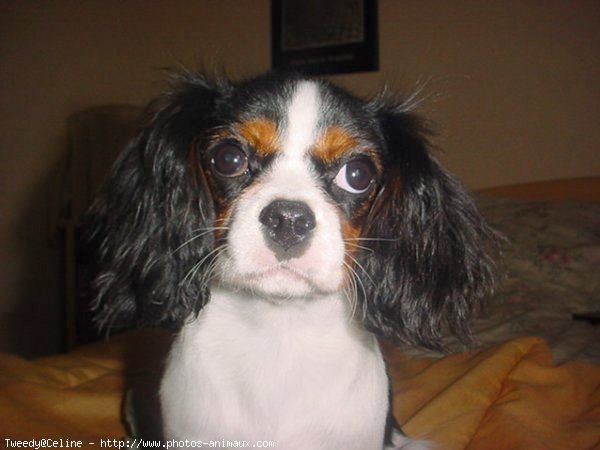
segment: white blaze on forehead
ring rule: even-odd
[[[287,127],[283,147],[286,158],[297,159],[302,157],[314,142],[316,138],[320,104],[317,84],[309,81],[302,81],[297,85],[290,104],[288,108],[287,119]]]
[[[269,295],[294,297],[335,292],[340,288],[344,280],[344,248],[338,209],[328,199],[321,186],[320,177],[307,155],[317,139],[321,105],[318,83],[302,80],[296,85],[290,101],[287,105],[286,126],[282,133],[280,150],[271,166],[237,199],[228,234],[229,250],[219,266],[222,279],[225,283],[246,288]],[[281,263],[267,244],[260,219],[262,211],[272,202],[278,200],[303,201],[315,215],[316,223],[308,248],[300,256]]]

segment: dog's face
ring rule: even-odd
[[[490,234],[463,189],[430,157],[420,120],[401,107],[378,101],[363,101],[330,84],[293,76],[267,76],[239,83],[211,82],[198,75],[184,75],[175,91],[159,100],[148,123],[120,158],[91,211],[93,241],[99,249],[98,304],[100,320],[111,323],[178,324],[199,311],[210,298],[210,287],[216,283],[235,290],[248,290],[270,301],[283,302],[341,292],[357,307],[357,316],[368,329],[387,336],[435,347],[442,323],[446,322],[459,334],[466,334],[466,323],[473,304],[491,281],[490,266],[480,243]]]
[[[315,81],[296,81],[274,98],[268,98],[269,92],[255,94],[236,114],[234,120],[220,127],[205,149],[199,148],[202,169],[207,176],[217,211],[217,232],[219,248],[215,268],[216,279],[224,284],[260,293],[271,299],[313,296],[340,290],[347,279],[363,224],[377,190],[381,164],[377,150],[380,146],[364,123],[374,122],[363,109],[347,105],[338,115],[331,111],[341,107],[332,101],[330,92]]]

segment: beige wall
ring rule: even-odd
[[[50,351],[57,347],[59,308],[56,275],[56,252],[48,248],[47,204],[55,198],[51,178],[64,154],[66,116],[85,107],[112,102],[142,104],[163,88],[161,67],[177,65],[225,67],[236,78],[270,68],[269,0],[121,1],[75,1],[57,0],[49,2],[31,1],[5,1],[0,3],[0,281],[0,350],[16,349],[29,354]],[[419,82],[426,82],[424,109],[438,124],[437,144],[444,149],[441,160],[471,188],[551,178],[600,175],[599,139],[600,9],[595,1],[508,1],[466,2],[439,0],[380,0],[380,44],[381,68],[380,72],[335,77],[344,84],[360,93],[373,93],[384,84],[411,92]]]

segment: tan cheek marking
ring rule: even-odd
[[[312,155],[325,163],[332,163],[339,160],[343,155],[358,146],[358,141],[342,127],[336,126],[332,126],[323,132],[315,144],[312,150]]]
[[[216,229],[214,233],[215,235],[215,240],[218,242],[224,238],[226,230],[222,228],[229,226],[228,225],[231,214],[231,205],[224,206],[223,202],[219,202],[219,206],[217,206],[215,225]]]
[[[277,152],[280,147],[277,125],[275,122],[265,119],[257,119],[244,122],[236,126],[236,131],[253,147],[259,156],[268,156]]]
[[[351,283],[353,278],[351,272],[352,270],[357,271],[363,270],[357,267],[356,255],[364,246],[368,247],[368,243],[364,243],[360,239],[363,234],[368,214],[372,207],[376,192],[374,189],[370,196],[366,199],[353,214],[352,218],[348,218],[340,213],[341,232],[344,243],[344,247],[345,251],[344,260],[346,268],[345,273],[345,280],[346,284]],[[369,251],[368,248],[364,251]]]

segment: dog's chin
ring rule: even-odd
[[[235,273],[230,272],[220,280],[224,284],[237,289],[247,290],[255,294],[263,295],[270,300],[278,301],[296,298],[311,298],[334,293],[341,288],[341,283],[335,280],[343,278],[335,273],[332,277],[325,274],[318,276],[312,276],[294,268],[283,265],[278,265],[269,269],[247,273]]]

